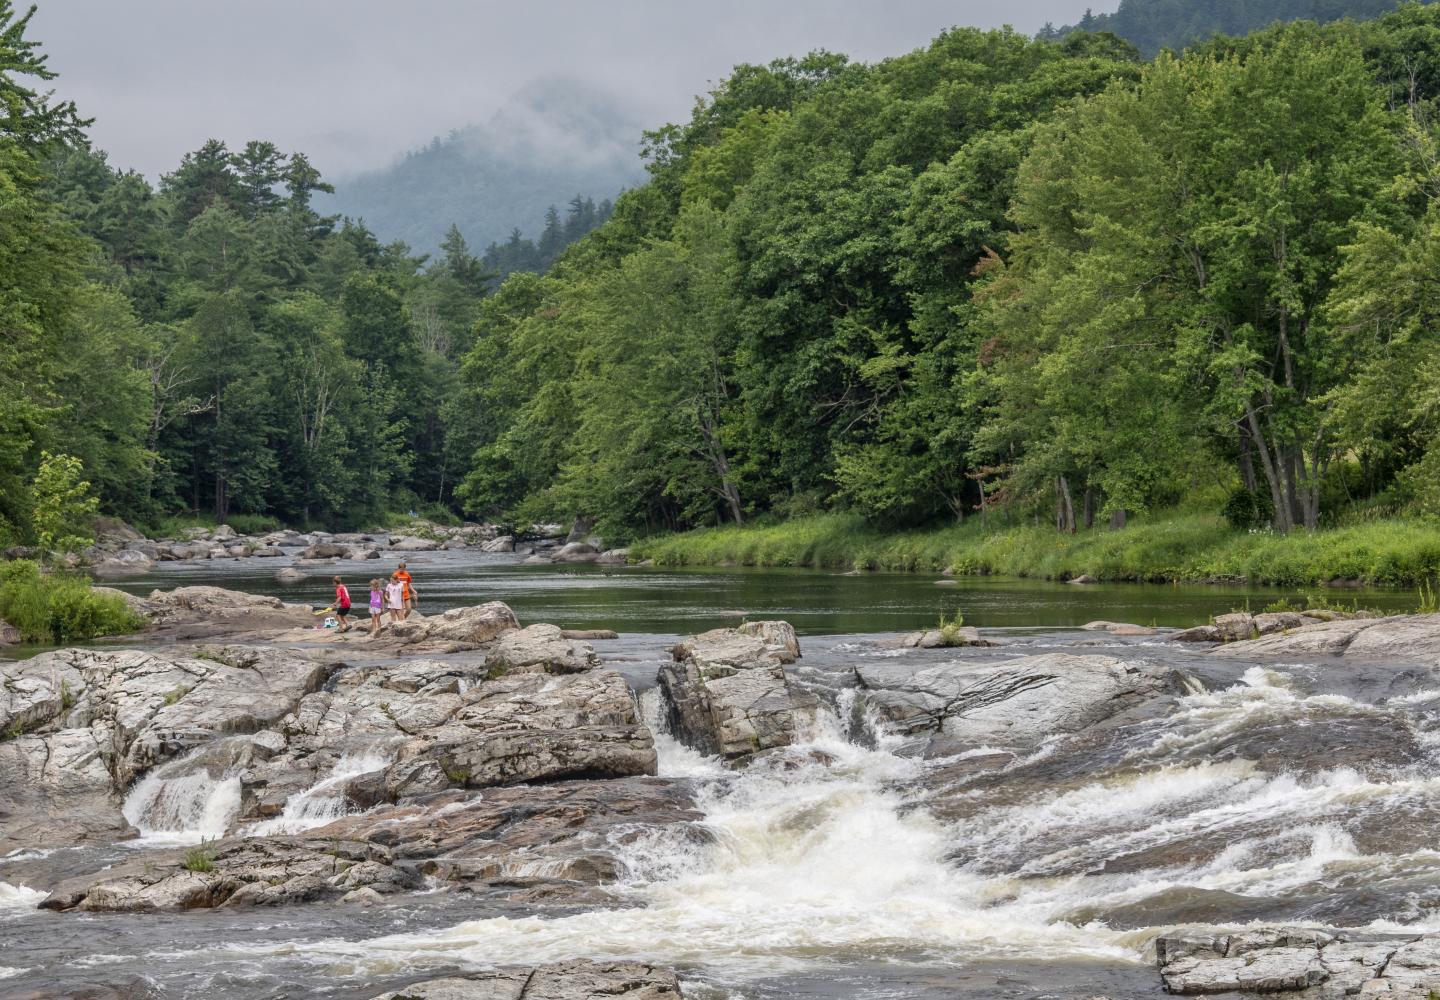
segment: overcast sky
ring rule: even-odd
[[[269,138],[285,149],[306,151],[325,174],[335,177],[382,165],[437,134],[487,119],[525,84],[562,75],[611,93],[648,123],[685,117],[694,98],[738,62],[758,62],[822,47],[868,61],[911,50],[953,24],[994,27],[1006,22],[1029,34],[1046,22],[1073,23],[1088,5],[1100,12],[1118,5],[1100,0],[548,0],[132,0],[40,0],[29,36],[41,42],[60,78],[56,89],[96,121],[91,134],[115,164],[156,176],[211,136],[238,145],[250,138]]]

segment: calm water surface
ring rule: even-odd
[[[928,574],[843,574],[801,569],[669,569],[581,566],[526,566],[505,557],[460,552],[411,554],[408,559],[425,614],[496,599],[508,603],[523,622],[549,621],[567,627],[612,628],[622,632],[687,633],[731,623],[739,616],[784,618],[802,634],[827,635],[902,631],[933,625],[939,616],[961,611],[967,624],[983,627],[1076,627],[1098,619],[1162,626],[1189,626],[1246,604],[1256,611],[1281,597],[1298,598],[1298,591],[1266,587],[1134,584],[1078,585],[998,577],[962,577],[951,580]],[[326,604],[331,600],[330,576],[342,574],[360,606],[366,602],[360,591],[371,576],[390,573],[394,559],[314,567],[311,579],[297,586],[281,586],[272,577],[290,559],[248,559],[161,565],[156,573],[115,585],[135,593],[198,583],[283,596],[287,601]],[[1417,596],[1405,590],[1325,590],[1329,599],[1397,612],[1415,608]]]

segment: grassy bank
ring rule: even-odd
[[[1067,579],[1086,574],[1101,580],[1177,582],[1221,579],[1290,586],[1318,585],[1336,579],[1409,586],[1440,577],[1440,523],[1391,520],[1286,536],[1235,531],[1216,515],[1184,514],[1136,521],[1119,532],[1097,529],[1065,537],[1047,526],[1001,527],[982,532],[979,521],[937,530],[884,533],[868,527],[858,518],[834,515],[801,519],[766,527],[709,529],[642,540],[632,545],[632,556],[671,566],[737,565],[932,572],[952,569],[957,573]]]
[[[43,574],[37,564],[25,559],[0,564],[0,618],[19,630],[24,642],[63,643],[138,631],[145,623],[132,611],[121,596],[93,591],[86,577],[59,573]]]

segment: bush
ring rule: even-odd
[[[1248,530],[1265,527],[1271,524],[1275,512],[1272,499],[1267,491],[1246,489],[1242,487],[1233,491],[1227,499],[1222,509],[1222,515],[1232,528],[1239,530]]]
[[[80,459],[64,454],[55,455],[45,450],[31,490],[33,499],[32,524],[37,541],[41,548],[53,551],[73,551],[93,543],[88,527],[98,513],[98,499],[91,495],[91,484],[83,478],[83,465]]]
[[[206,873],[214,871],[214,855],[206,843],[202,842],[200,846],[188,850],[182,865],[185,869],[192,872]]]
[[[63,643],[137,631],[144,621],[133,612],[122,598],[109,594],[99,594],[92,590],[89,580],[83,577],[57,573],[42,574],[38,565],[30,560],[15,560],[0,567],[0,617],[19,630],[25,641],[41,643]]]

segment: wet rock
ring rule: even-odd
[[[289,838],[234,838],[192,848],[152,852],[121,863],[99,873],[68,879],[56,885],[40,906],[45,909],[90,912],[159,912],[246,905],[283,905],[344,896],[360,888],[389,893],[418,888],[424,880],[412,870],[394,865],[390,852],[379,844],[349,842],[336,837],[317,848]]]
[[[286,554],[281,548],[273,546],[267,546],[256,549],[252,554],[255,558],[273,558],[282,557]]]
[[[600,550],[587,542],[579,541],[573,541],[567,543],[550,555],[551,561],[559,563],[574,563],[595,562],[599,561],[601,554]]]
[[[614,640],[619,638],[618,632],[608,629],[564,629],[561,634],[566,639],[589,641]]]
[[[515,551],[515,538],[511,535],[502,535],[484,543],[480,546],[481,552],[492,553],[509,553]]]
[[[702,752],[723,757],[730,763],[742,763],[761,751],[794,743],[797,729],[812,717],[816,706],[815,697],[790,686],[783,667],[797,658],[799,647],[792,628],[784,622],[755,622],[733,629],[718,629],[693,637],[672,649],[674,662],[661,667],[658,682],[667,701],[671,729],[682,742]]]
[[[624,565],[628,563],[630,551],[629,548],[615,548],[603,551],[596,561],[603,565]]]
[[[391,551],[406,552],[417,552],[436,551],[442,546],[436,539],[400,536],[391,539],[390,547]]]
[[[1147,701],[1177,691],[1179,681],[1169,671],[1107,657],[1048,654],[994,663],[951,663],[909,674],[897,666],[877,662],[856,668],[868,703],[899,732],[914,733],[939,730],[957,748],[988,746],[1005,749],[1030,749],[1052,735],[1078,732]]]
[[[558,626],[546,624],[536,624],[523,629],[515,629],[502,633],[486,655],[485,666],[492,674],[525,672],[558,674],[581,673],[599,665],[599,658],[587,643],[567,638]]]
[[[618,997],[627,1000],[679,1000],[683,994],[673,971],[638,962],[595,962],[580,960],[528,969],[498,970],[459,977],[450,977],[416,983],[397,991],[379,995],[373,1000],[591,1000],[598,997]]]
[[[309,560],[340,559],[347,559],[351,557],[351,550],[347,546],[328,542],[314,544],[306,548],[301,554],[301,558]]]
[[[1092,621],[1081,627],[1086,630],[1097,631],[1104,631],[1110,634],[1120,636],[1144,636],[1158,634],[1160,629],[1128,623],[1123,623],[1104,621]]]
[[[274,578],[276,582],[286,585],[292,585],[301,583],[308,579],[309,575],[301,569],[291,566],[289,567],[283,567],[274,573]]]
[[[154,562],[145,552],[133,549],[126,549],[106,558],[91,568],[91,575],[100,579],[112,579],[144,575],[153,569]]]
[[[366,561],[380,559],[380,552],[375,548],[371,547],[369,548],[357,548],[352,550],[349,558],[353,561]]]
[[[933,629],[911,633],[901,637],[898,644],[901,648],[915,648],[926,649],[968,647],[988,647],[996,644],[981,638],[977,628],[965,626],[943,630]]]
[[[1067,581],[1070,584],[1084,585],[1095,584],[1099,582],[1096,578],[1089,574],[1082,574]]]
[[[1379,618],[1350,618],[1308,625],[1268,635],[1228,648],[1214,651],[1213,655],[1240,657],[1275,657],[1342,656],[1346,659],[1421,663],[1440,667],[1440,615],[1410,615]]]
[[[119,813],[120,799],[131,782],[145,770],[226,734],[251,732],[272,726],[297,708],[306,694],[318,690],[330,668],[280,651],[239,647],[211,647],[201,657],[133,651],[65,649],[0,666],[0,726],[19,735],[0,744],[0,854],[17,847],[79,842],[101,836],[115,836],[128,827]]]
[[[1282,927],[1222,935],[1186,933],[1163,935],[1156,940],[1157,960],[1167,991],[1182,994],[1295,992],[1304,997],[1327,1000],[1348,996],[1380,996],[1423,1000],[1429,989],[1440,982],[1440,935],[1422,937],[1290,927]]]

